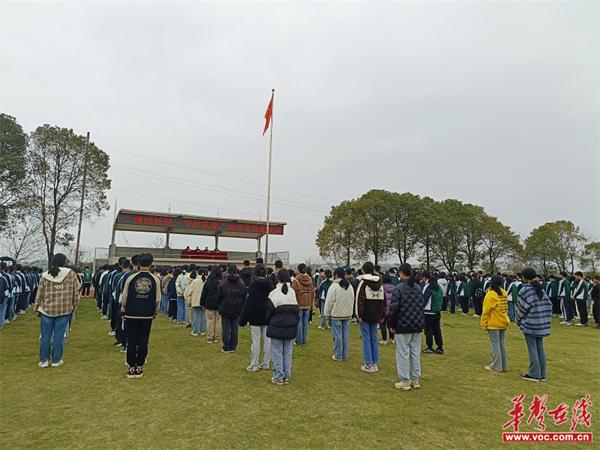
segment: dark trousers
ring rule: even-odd
[[[110,319],[111,330],[116,332],[117,324],[119,319],[120,313],[120,309],[119,305],[117,301],[111,300]]]
[[[600,299],[597,299],[593,301],[592,311],[594,319],[595,322],[597,326],[600,325]]]
[[[35,303],[35,300],[37,296],[37,292],[38,288],[36,286],[36,288],[32,290],[31,295],[29,299],[29,304],[31,304]]]
[[[450,306],[450,313],[453,314],[456,312],[456,306],[457,300],[455,295],[451,295],[444,298],[447,298]]]
[[[481,316],[482,312],[483,300],[482,298],[473,297],[473,305],[475,312],[475,314]]]
[[[124,323],[120,309],[118,309],[116,313],[117,316],[115,334],[115,338],[117,342],[123,345],[126,345],[126,337],[124,327]]]
[[[428,349],[433,349],[433,343],[434,339],[438,348],[443,350],[443,340],[441,331],[440,320],[440,313],[435,314],[425,314],[425,330],[426,345]]]
[[[552,305],[552,313],[555,314],[561,314],[560,301],[561,300],[557,297],[552,297],[550,298]]]
[[[239,317],[233,318],[228,318],[221,315],[222,331],[223,351],[235,351],[237,347],[238,343],[238,339]]]
[[[102,295],[100,291],[96,290],[95,292],[95,296],[97,307],[100,311],[102,307]]]
[[[388,334],[389,334],[389,340],[393,340],[395,336],[395,334],[390,331],[389,333],[388,332],[387,320],[386,322],[384,319],[384,322],[380,324],[381,336],[384,341],[388,339]]]
[[[462,313],[467,314],[468,314],[469,310],[469,298],[464,296],[459,296],[458,298],[460,306],[461,306]]]
[[[586,325],[588,321],[587,301],[585,300],[577,299],[576,301],[577,309],[580,319],[580,323],[584,325]]]
[[[89,296],[90,295],[91,283],[83,283],[82,288],[82,295],[87,296]]]
[[[175,299],[169,299],[168,308],[168,317],[174,320],[176,320],[177,316],[177,300]]]
[[[148,353],[148,342],[150,334],[152,322],[152,319],[125,319],[127,349],[127,362],[129,367],[143,367]]]
[[[106,294],[102,294],[102,315],[105,315],[105,317],[108,313],[109,304],[110,300],[109,296]]]
[[[572,299],[568,297],[562,297],[563,310],[564,312],[566,322],[567,321],[572,321],[574,317],[574,307],[575,309],[574,303]]]

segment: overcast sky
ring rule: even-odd
[[[293,261],[318,256],[314,237],[331,205],[377,188],[477,203],[524,237],[535,226],[558,219],[572,220],[588,233],[600,238],[599,60],[598,2],[534,2],[336,3],[302,4],[240,3],[30,3],[19,1],[0,5],[0,110],[16,117],[28,132],[45,123],[72,128],[81,135],[90,130],[93,141],[110,155],[113,188],[108,195],[112,206],[118,196],[118,207],[194,214],[253,219],[265,216],[268,139],[260,135],[271,88],[276,88],[273,163],[272,219],[287,221],[285,236],[272,238],[272,251],[290,250]],[[83,227],[83,247],[108,247],[113,214],[110,210],[103,219]],[[118,233],[119,244],[146,245],[156,236]],[[255,241],[221,240],[223,250],[255,250]],[[173,246],[211,245],[211,239],[177,236]]]

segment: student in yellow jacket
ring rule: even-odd
[[[488,365],[484,366],[484,369],[491,371],[503,372],[508,371],[508,355],[505,344],[505,333],[510,321],[507,311],[508,311],[507,292],[502,288],[503,280],[501,276],[493,276],[490,282],[490,287],[485,296],[483,303],[483,309],[480,320],[481,327],[488,332],[492,355],[492,362]]]

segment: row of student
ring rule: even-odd
[[[13,321],[19,315],[25,313],[30,304],[34,302],[42,271],[35,267],[24,267],[19,264],[9,266],[5,261],[0,264],[0,328]]]
[[[356,295],[352,295],[352,288],[342,269],[337,269],[325,300],[325,310],[334,323],[341,322],[342,336],[341,358],[333,358],[344,360],[348,353],[344,346],[343,329],[348,327],[350,308],[355,302],[361,330],[365,363],[362,368],[367,372],[376,372],[379,359],[376,338],[376,325],[386,320],[390,331],[395,333],[397,370],[400,381],[394,386],[403,390],[419,388],[421,332],[426,328],[426,313],[433,300],[424,296],[425,288],[416,283],[415,274],[410,265],[404,263],[400,269],[400,283],[394,287],[388,312],[387,304],[382,296],[382,280],[371,263],[363,264],[363,274],[357,277]],[[299,298],[303,295],[314,296],[314,289],[304,290],[297,278],[306,275],[306,267],[300,264],[298,277],[292,282],[287,269],[277,271],[277,285],[272,289],[263,265],[258,265],[254,270],[255,276],[240,312],[242,324],[249,322],[251,326],[266,327],[265,337],[258,329],[258,340],[270,339],[270,358],[274,365],[272,381],[277,384],[287,384],[291,377],[292,343],[299,333],[301,315]],[[153,255],[143,254],[134,261],[136,269],[125,272],[117,284],[123,286],[118,298],[127,338],[128,377],[142,377],[152,320],[156,317],[161,299],[161,280],[150,271]],[[80,282],[71,269],[65,268],[65,255],[55,255],[51,269],[42,276],[35,303],[35,311],[42,319],[42,338],[40,342],[40,366],[45,368],[48,364],[50,342],[52,342],[52,365],[62,365],[62,351],[60,336],[79,302]],[[530,361],[529,371],[521,377],[533,381],[546,381],[546,358],[542,340],[549,335],[552,305],[533,268],[522,271],[524,285],[519,292],[516,320],[526,340]],[[493,361],[486,369],[504,371],[508,370],[508,359],[505,349],[503,332],[509,323],[506,291],[501,286],[503,281],[501,277],[493,277],[483,303],[481,326],[489,332]],[[237,270],[234,266],[229,266],[224,280],[218,267],[213,268],[210,275],[203,283],[201,298],[211,276],[216,280],[217,291],[222,293],[226,282],[233,284]],[[121,265],[130,269],[131,265],[123,260]],[[263,294],[268,292],[268,302],[264,302]],[[440,287],[436,282],[432,289],[437,291]],[[262,283],[262,294],[257,290]]]

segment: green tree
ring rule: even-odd
[[[417,236],[419,221],[419,215],[422,204],[421,200],[419,196],[408,193],[399,194],[395,193],[390,193],[391,211],[391,218],[390,241],[394,252],[398,255],[400,264],[404,263],[411,257],[418,242]]]
[[[520,253],[520,244],[519,237],[507,226],[503,224],[495,217],[487,216],[484,221],[484,229],[482,235],[482,242],[484,247],[488,265],[487,270],[491,273],[495,273],[497,268],[497,261],[500,259],[507,259]]]
[[[464,239],[463,231],[461,226],[463,205],[460,201],[453,199],[449,199],[438,203],[433,207],[437,210],[436,219],[433,226],[434,231],[433,250],[436,255],[447,270],[452,271],[459,260],[460,249],[463,245]]]
[[[557,247],[557,237],[555,231],[549,222],[534,229],[526,239],[524,245],[524,256],[525,262],[542,269],[544,275],[547,275],[553,267],[553,261],[561,259],[556,257],[559,251]],[[561,266],[560,271],[565,270]]]
[[[390,237],[391,221],[392,214],[391,195],[388,191],[380,190],[371,190],[356,200],[354,210],[356,215],[357,225],[357,234],[360,240],[359,248],[363,254],[372,254],[374,258],[374,263],[376,264],[392,251],[392,245]]]
[[[422,250],[422,256],[425,256],[426,267],[428,271],[431,267],[431,259],[433,252],[433,243],[435,235],[435,231],[439,220],[438,216],[438,210],[436,207],[437,204],[435,200],[429,197],[424,197],[420,199],[420,204],[417,209],[416,220],[416,239]]]
[[[26,183],[27,176],[25,155],[27,147],[27,136],[24,132],[21,126],[14,117],[0,112],[0,227],[5,226],[9,216],[9,211],[23,203],[24,186]]]
[[[350,266],[352,260],[362,256],[358,241],[357,226],[357,215],[354,210],[355,201],[345,201],[338,205],[332,207],[330,213],[325,219],[323,227],[319,230],[316,240],[316,244],[323,258],[331,257],[336,261],[345,261],[346,266]]]
[[[464,255],[467,266],[470,271],[474,271],[482,255],[481,248],[483,240],[483,233],[485,229],[485,224],[488,217],[482,207],[470,204],[465,204],[461,206],[462,218],[460,225],[464,239],[461,247],[461,251]]]
[[[87,161],[87,179],[83,212],[85,219],[100,215],[110,207],[106,200],[106,192],[110,187],[111,183],[107,173],[109,166],[109,156],[92,143],[87,147],[85,137],[77,135],[70,129],[44,125],[36,129],[31,135],[31,143],[27,156],[28,169],[31,175],[31,195],[41,215],[42,231],[45,241],[47,256],[50,261],[57,245],[65,244],[72,235],[68,231],[77,223],[79,210],[85,161]]]
[[[599,272],[600,258],[600,241],[596,241],[587,243],[584,247],[580,257],[580,264],[582,269],[595,274]]]
[[[585,237],[578,226],[575,226],[572,222],[562,220],[548,224],[551,228],[554,234],[556,241],[555,245],[554,260],[559,267],[561,271],[568,271],[573,274],[575,270],[575,262],[579,257],[582,252],[586,241]]]

